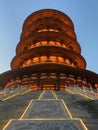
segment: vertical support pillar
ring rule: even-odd
[[[39,91],[40,89],[40,82],[39,75],[38,73],[37,80],[37,85]]]
[[[60,90],[60,83],[59,74],[57,77],[57,82],[58,90]]]

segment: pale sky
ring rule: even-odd
[[[2,73],[11,69],[10,67],[10,63],[15,54],[16,45],[17,45],[20,39],[20,35],[22,30],[22,26],[24,21],[28,16],[29,15],[35,11],[39,10],[40,9],[47,9],[47,8],[60,10],[61,11],[65,13],[71,18],[73,22],[75,27],[75,31],[77,35],[77,40],[79,43],[81,47],[82,51],[81,55],[85,58],[87,62],[87,66],[86,69],[97,73],[98,75],[98,13],[98,0],[0,0],[0,73]]]

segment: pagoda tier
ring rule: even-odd
[[[74,26],[70,18],[66,15],[59,11],[55,10],[45,9],[46,10],[41,10],[34,13],[29,16],[25,21],[23,25],[22,33],[21,34],[20,41],[17,46],[16,51],[16,55],[13,59],[11,63],[12,70],[13,69],[20,68],[37,64],[52,63],[50,64],[54,63],[60,65],[58,64],[63,64],[65,65],[84,69],[86,67],[86,63],[85,59],[81,56],[81,49],[79,44],[76,39],[76,35],[74,31]]]
[[[47,87],[51,89],[55,89],[59,90],[63,88],[65,89],[65,85],[69,79],[73,80],[74,81],[72,82],[77,84],[79,79],[81,79],[81,83],[85,78],[86,83],[87,83],[91,84],[94,88],[94,84],[98,84],[98,74],[95,73],[88,70],[86,70],[86,62],[82,55],[81,54],[81,48],[77,40],[72,20],[65,14],[59,11],[52,9],[45,9],[34,12],[29,16],[28,16],[23,25],[19,43],[17,45],[16,50],[16,54],[12,60],[11,63],[11,70],[5,72],[0,75],[0,87],[5,87],[8,82],[12,79],[17,80],[17,76],[22,82],[25,75],[26,76],[28,84],[32,86],[32,88],[35,86],[40,89],[47,89]],[[32,85],[31,83],[32,80]]]

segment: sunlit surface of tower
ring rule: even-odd
[[[28,16],[26,20],[24,21],[21,34],[19,43],[17,44],[16,51],[16,56],[12,59],[11,64],[11,70],[1,74],[0,85],[2,87],[4,87],[10,79],[16,80],[18,76],[19,80],[23,80],[23,78],[27,78],[27,84],[32,84],[32,89],[53,89],[60,90],[65,89],[65,84],[72,83],[77,83],[81,81],[83,84],[83,82],[91,84],[94,88],[94,84],[98,83],[98,76],[96,73],[86,70],[86,62],[82,55],[81,54],[81,49],[80,45],[77,40],[77,36],[76,36],[73,23],[71,19],[65,14],[59,11],[51,9],[45,9],[34,12],[29,16]]]

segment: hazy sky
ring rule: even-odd
[[[93,71],[97,73],[98,73],[98,0],[0,0],[0,73],[2,73],[6,71],[11,69],[10,67],[10,63],[15,54],[16,45],[17,45],[20,39],[20,35],[22,30],[22,25],[27,16],[36,11],[40,9],[50,8],[51,9],[56,9],[61,11],[65,13],[71,18],[73,22],[75,27],[75,31],[77,35],[77,40],[79,43],[82,49],[82,56],[86,59],[87,63],[87,65],[86,69]]]

